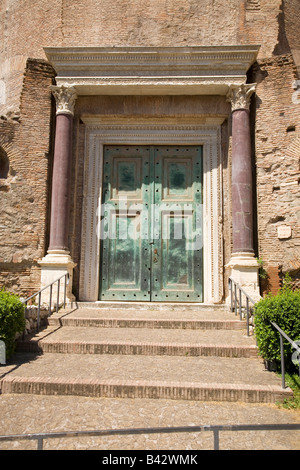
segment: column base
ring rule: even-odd
[[[72,260],[69,252],[62,250],[49,250],[47,254],[39,263],[42,268],[41,271],[41,289],[49,285],[49,284],[65,274],[69,274],[69,281],[66,290],[66,298],[67,304],[76,301],[75,297],[72,293],[73,275],[73,270],[76,265]],[[65,280],[63,277],[60,282],[59,303],[62,304],[64,300],[64,288]],[[41,298],[42,303],[49,303],[50,288],[43,290]],[[57,303],[57,287],[58,283],[53,284],[52,297],[52,302]]]
[[[239,286],[243,288],[248,295],[256,302],[260,300],[259,278],[258,274],[259,268],[258,262],[252,253],[241,253],[233,253],[231,259],[226,266],[230,271],[229,275]],[[228,297],[226,303],[229,304],[231,299]]]

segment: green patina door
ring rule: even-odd
[[[104,146],[104,156],[101,234],[100,285],[100,300],[201,302],[203,289],[202,203],[202,146]]]

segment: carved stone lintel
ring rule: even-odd
[[[51,90],[55,98],[56,102],[56,114],[69,114],[74,115],[75,102],[77,97],[76,91],[74,87],[56,86],[51,86]]]
[[[256,84],[243,84],[241,85],[233,85],[231,86],[227,95],[227,102],[231,102],[232,110],[233,111],[240,109],[244,109],[249,110],[250,104],[250,99],[256,88]]]

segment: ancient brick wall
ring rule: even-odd
[[[0,224],[0,285],[4,285],[13,291],[26,295],[35,291],[40,282],[40,270],[38,266],[38,261],[44,254],[45,248],[49,199],[48,180],[49,161],[51,161],[51,135],[50,128],[52,112],[52,100],[49,87],[52,83],[54,75],[53,70],[45,61],[27,60],[21,99],[20,115],[0,119],[0,145],[7,155],[9,163],[9,170],[8,177],[0,180],[1,215]]]
[[[259,256],[265,264],[265,268],[269,274],[270,280],[270,285],[277,285],[280,273],[295,272],[300,269],[300,157],[300,103],[296,95],[293,86],[296,76],[296,68],[291,55],[270,58],[260,61],[255,68],[255,78],[258,83],[256,97],[256,139],[255,144],[256,150],[258,225],[258,244]]]

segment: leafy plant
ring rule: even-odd
[[[15,349],[15,342],[16,334],[24,332],[25,324],[24,309],[24,305],[18,296],[7,291],[1,290],[0,293],[0,339],[4,341],[6,348],[6,354],[7,358],[11,357]]]
[[[293,291],[291,279],[287,275],[282,287],[277,295],[269,295],[256,304],[254,320],[255,324],[255,332],[258,348],[261,355],[266,361],[274,361],[280,366],[280,336],[278,331],[272,326],[270,322],[274,322],[294,341],[300,340],[300,290]],[[284,340],[284,346],[285,364],[287,370],[293,370],[295,366],[292,362],[292,355],[295,350],[290,343]]]
[[[262,259],[258,258],[255,259],[257,260],[259,267],[259,277],[263,280],[269,279],[268,278],[268,274],[266,270],[264,268],[264,261]]]
[[[285,379],[286,385],[292,389],[293,393],[293,397],[291,398],[286,399],[281,403],[279,403],[279,406],[288,409],[300,409],[300,378],[298,374],[285,374]]]

